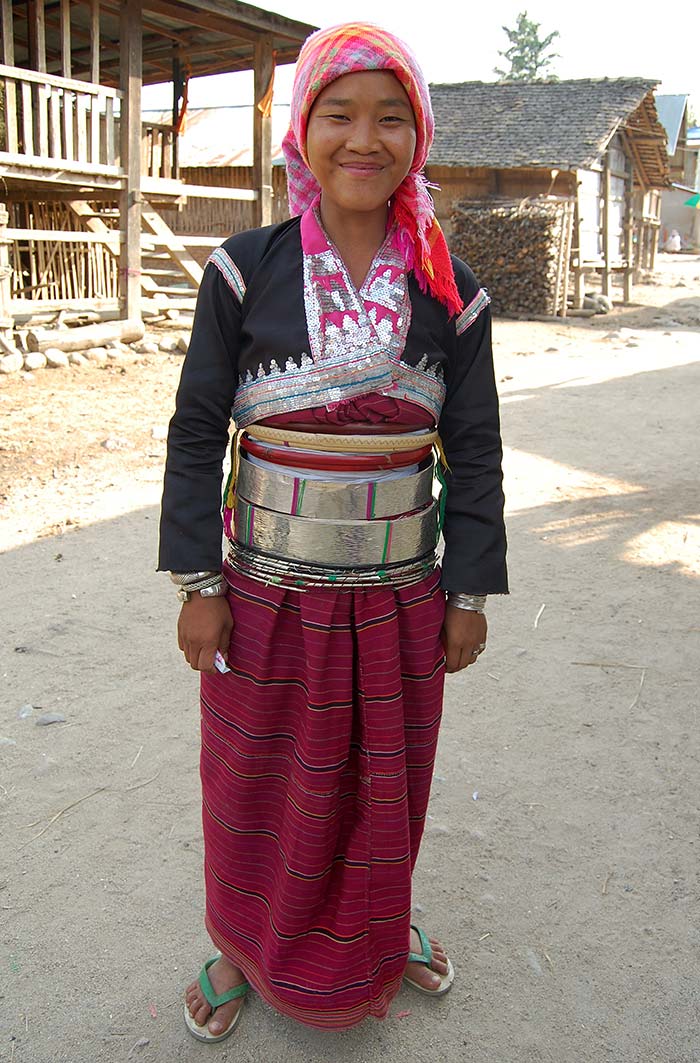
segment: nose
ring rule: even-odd
[[[371,118],[356,118],[349,126],[345,144],[347,150],[360,154],[370,154],[380,150],[381,145],[379,139],[376,124]]]

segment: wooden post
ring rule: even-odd
[[[17,120],[16,87],[14,81],[7,79],[4,86],[5,90],[5,150],[12,153],[18,153]],[[2,0],[1,15],[3,65],[14,66],[14,34],[12,0]]]
[[[142,75],[142,0],[123,0],[121,11],[120,41],[121,51],[121,86],[122,94],[120,124],[121,148],[121,166],[126,180],[120,196],[120,228],[123,235],[119,262],[120,298],[124,317],[128,319],[141,319],[141,95]]]
[[[631,302],[632,294],[632,285],[634,272],[633,253],[634,201],[633,175],[631,161],[627,159],[628,172],[625,185],[626,210],[625,217],[624,248],[625,262],[624,281],[623,302],[626,306]]]
[[[66,78],[72,78],[71,46],[70,0],[61,0],[60,7],[61,31],[62,76]]]
[[[581,183],[578,171],[575,172],[574,228],[576,245],[574,249],[575,258],[574,273],[574,309],[582,309],[585,295],[585,275],[583,267],[582,240],[582,223],[580,187]]]
[[[13,328],[13,319],[10,312],[11,294],[11,272],[9,262],[9,248],[11,241],[6,238],[6,233],[9,216],[4,203],[0,203],[0,335],[8,333]]]
[[[259,195],[254,204],[254,224],[261,227],[272,223],[272,161],[271,157],[272,129],[271,99],[267,108],[263,102],[269,92],[274,72],[274,59],[272,51],[272,38],[268,35],[261,35],[255,44],[253,146],[253,185]]]
[[[172,120],[172,142],[170,148],[171,155],[170,166],[170,172],[165,175],[174,179],[179,178],[179,141],[178,122],[180,110],[180,101],[183,97],[184,89],[184,81],[181,62],[177,51],[173,52],[172,67],[173,95]]]
[[[610,179],[609,158],[607,150],[604,156],[602,179],[603,177],[603,200],[602,235],[603,265],[601,283],[601,291],[605,296],[610,296]]]
[[[100,40],[100,15],[99,0],[91,0],[90,42],[91,58],[91,80],[93,84],[99,84],[100,70],[99,58]]]

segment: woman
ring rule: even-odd
[[[203,812],[208,932],[220,952],[186,991],[185,1020],[200,1040],[221,1040],[234,1030],[249,985],[277,1009],[305,1023],[324,1028],[348,1027],[371,1015],[383,1018],[403,979],[436,996],[450,987],[455,972],[441,944],[410,924],[411,880],[425,820],[441,710],[444,675],[472,664],[486,645],[485,594],[507,592],[497,400],[492,367],[488,299],[465,264],[450,257],[421,173],[432,141],[433,121],[427,85],[408,48],[389,33],[370,25],[350,24],[315,33],[304,45],[297,65],[290,130],[284,142],[292,221],[233,236],[209,259],[170,431],[163,508],[160,564],[180,587],[179,644],[191,666],[201,671]],[[441,575],[434,559],[439,516],[430,486],[436,425],[444,456],[444,558]],[[232,409],[238,430],[224,516],[228,544],[222,577],[220,499],[221,471]]]

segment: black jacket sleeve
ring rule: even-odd
[[[160,526],[160,547],[158,569],[179,572],[220,570],[222,562],[222,538],[221,497],[223,460],[228,443],[231,412],[237,377],[237,354],[241,323],[240,303],[218,269],[210,263],[205,269],[199,292],[190,345],[184,363],[176,400],[176,409],[170,423]]]
[[[447,394],[439,424],[439,430],[449,470],[446,475],[447,489],[444,528],[445,551],[442,566],[442,585],[448,591],[476,594],[507,593],[506,539],[503,515],[502,456],[498,403],[492,356],[490,310],[487,305],[461,335],[457,335],[454,320],[451,325],[454,339],[446,379]],[[454,260],[457,281],[466,307],[478,293],[479,286],[471,271],[460,260]]]

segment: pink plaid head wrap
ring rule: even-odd
[[[422,170],[426,162],[434,134],[434,121],[428,87],[423,74],[408,46],[388,31],[367,23],[348,23],[318,31],[305,40],[297,62],[292,98],[290,127],[282,143],[286,163],[290,212],[294,215],[302,213],[311,205],[321,189],[309,167],[306,146],[307,125],[313,103],[326,86],[343,75],[362,71],[387,70],[394,74],[408,95],[415,116],[416,148],[410,172],[393,194],[390,220],[396,227],[396,244],[403,255],[408,269],[413,271],[422,290],[428,290],[453,313],[460,313],[462,306],[447,246],[434,212],[434,205]]]

